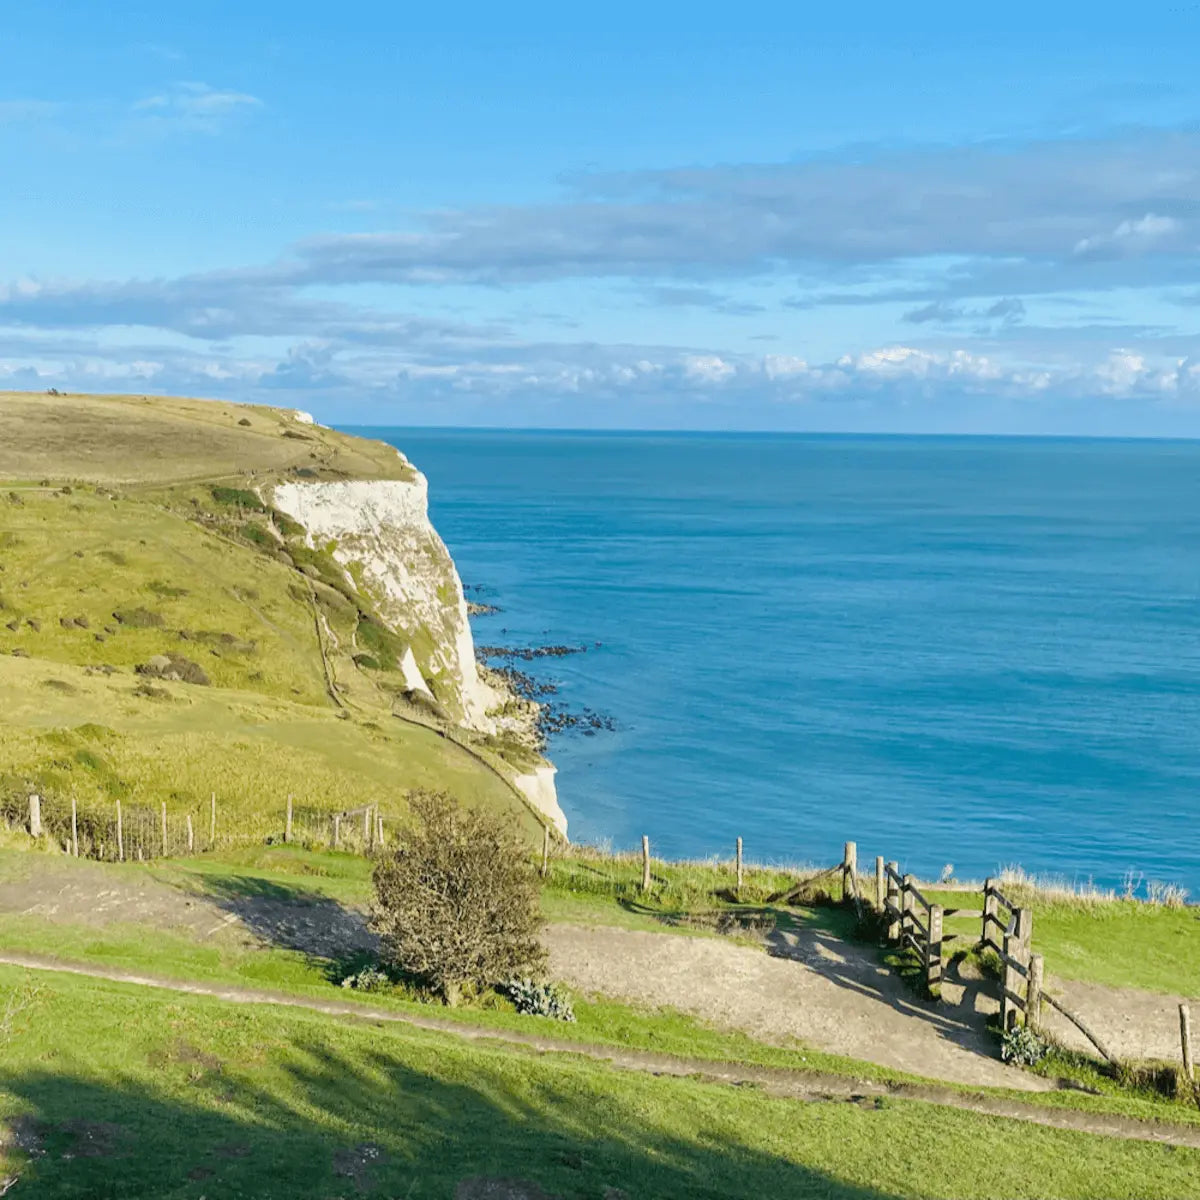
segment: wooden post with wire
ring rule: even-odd
[[[543,825],[542,853],[540,874],[543,879],[547,877],[548,873],[550,844],[550,834],[549,823]]]
[[[876,856],[875,863],[875,895],[876,907],[881,914],[885,911],[886,892],[885,887],[885,864],[883,856]]]
[[[289,793],[287,797],[284,838],[285,843],[291,843],[293,835],[293,795]]]
[[[943,927],[943,906],[936,904],[931,904],[928,909],[928,934],[925,947],[925,970],[927,991],[934,996],[938,996],[942,977]]]
[[[1200,1091],[1195,1080],[1191,1033],[1190,1012],[1189,1005],[1180,1003],[1179,1010],[1182,1066],[1184,1078],[1187,1085],[1191,1090],[1196,1101],[1200,1107]]]
[[[186,825],[187,847],[188,853],[191,854],[194,852],[194,832],[192,818],[190,812],[186,816]]]
[[[341,813],[335,813],[333,817],[332,846],[335,850],[339,848],[340,840],[340,831]]]
[[[76,796],[72,794],[71,804],[72,816],[72,853],[74,857],[79,857],[78,834],[77,807],[77,801]]]
[[[123,838],[122,809],[119,797],[116,801],[116,835],[118,855],[118,860],[123,862],[125,858]]]
[[[743,885],[744,874],[743,865],[743,838],[739,836],[736,840],[736,891],[739,898]]]
[[[1044,988],[1044,956],[1040,954],[1030,954],[1028,963],[1029,973],[1027,983],[1026,1016],[1026,1025],[1035,1033],[1041,1031],[1041,1016],[1042,996]]]
[[[34,793],[29,795],[29,827],[30,835],[35,838],[40,837],[42,831],[41,812],[41,800],[38,794]]]
[[[210,840],[209,838],[210,850],[215,844],[216,822],[216,806],[215,791],[210,794]]]
[[[643,893],[649,892],[651,885],[650,850],[649,843],[649,839],[647,835],[642,835],[642,878],[641,889]]]
[[[161,808],[161,829],[162,855],[166,858],[168,851],[168,839],[167,808],[166,803],[162,801]]]
[[[846,900],[857,896],[857,850],[855,842],[845,842],[844,847],[844,854],[842,874],[843,890],[843,899]]]

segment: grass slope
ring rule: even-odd
[[[1043,1129],[912,1102],[814,1104],[769,1098],[756,1091],[622,1073],[599,1064],[465,1044],[445,1036],[386,1028],[357,1028],[294,1012],[259,1010],[60,977],[49,987],[10,969],[0,969],[6,1023],[0,1081],[0,1111],[28,1150],[5,1145],[5,1167],[40,1196],[259,1197],[397,1196],[450,1197],[465,1179],[525,1179],[558,1196],[598,1198],[620,1188],[629,1196],[694,1197],[753,1195],[879,1200],[885,1197],[1180,1197],[1193,1194],[1200,1152]]]
[[[300,423],[286,411],[135,397],[56,397],[0,393],[0,477],[18,481],[0,487],[0,774],[0,793],[17,806],[32,787],[62,807],[73,794],[83,807],[111,817],[116,799],[193,815],[198,829],[206,829],[208,796],[218,793],[225,832],[260,837],[278,831],[289,792],[299,806],[333,809],[377,803],[385,815],[400,815],[409,788],[447,789],[464,801],[508,812],[532,840],[540,840],[540,823],[504,778],[505,763],[481,744],[466,747],[407,716],[395,672],[358,670],[353,657],[358,631],[368,626],[381,638],[396,638],[371,620],[370,607],[328,555],[304,545],[303,532],[268,510],[249,488],[280,478],[409,478],[413,473],[392,448]],[[148,679],[134,669],[163,654],[184,658],[208,685]]]
[[[74,482],[141,485],[315,469],[333,477],[408,479],[413,473],[391,447],[297,421],[291,411],[202,400],[136,396],[68,395],[0,392],[0,480]]]

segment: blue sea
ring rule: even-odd
[[[406,453],[430,478],[432,516],[468,584],[504,612],[475,620],[476,642],[521,646],[587,644],[588,652],[533,663],[531,673],[560,684],[559,701],[613,716],[616,732],[565,732],[550,745],[572,838],[631,848],[643,832],[664,856],[729,856],[739,834],[751,859],[833,862],[847,839],[858,841],[860,860],[882,854],[925,876],[952,864],[957,877],[981,877],[1006,865],[1119,888],[1126,873],[1200,889],[1200,443],[1108,440],[373,430]]]

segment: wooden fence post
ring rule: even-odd
[[[118,861],[125,861],[123,838],[122,811],[120,799],[116,799],[116,834],[118,854]]]
[[[902,885],[900,889],[900,938],[903,950],[906,935],[911,933],[911,917],[913,902],[911,887],[912,876],[906,873],[903,877]]]
[[[1184,1077],[1186,1082],[1190,1088],[1195,1089],[1194,1067],[1192,1049],[1190,1015],[1189,1005],[1180,1003],[1179,1008],[1182,1065]]]
[[[383,819],[376,807],[376,817],[375,821],[376,827],[376,845],[381,851],[384,846]]]
[[[332,848],[336,850],[339,848],[340,836],[340,829],[341,813],[335,813],[333,817]]]
[[[993,880],[989,877],[984,883],[984,894],[983,913],[981,925],[981,943],[985,943],[990,940],[994,942],[991,932],[991,927],[996,918],[997,901],[993,891]]]
[[[1024,965],[1028,963],[1028,944],[1026,936],[1031,924],[1027,909],[1015,908],[1012,917],[1011,932],[1005,931],[1002,948],[1004,957],[1002,981],[1001,1009],[1000,1014],[1002,1031],[1009,1031],[1021,1023],[1019,992],[1021,985],[1021,973],[1012,963],[1018,962]]]
[[[78,838],[77,808],[77,801],[76,796],[72,793],[72,853],[74,857],[78,857],[79,853]]]
[[[215,844],[216,818],[216,808],[215,791],[210,794],[210,850]]]
[[[843,900],[857,896],[857,877],[856,842],[845,842],[844,849],[843,868],[842,872],[843,880]]]
[[[876,907],[881,914],[884,910],[885,900],[885,864],[882,856],[876,856],[875,865],[875,893]]]
[[[1028,961],[1029,974],[1027,983],[1026,1024],[1033,1032],[1041,1032],[1041,1006],[1044,983],[1044,956],[1040,954],[1031,954]]]
[[[886,879],[887,887],[886,898],[889,908],[898,911],[900,907],[899,890],[894,877],[898,872],[898,862],[890,862],[885,865],[888,872]],[[895,942],[901,935],[901,928],[899,920],[893,917],[889,922],[887,932],[888,940]]]
[[[364,853],[367,853],[371,847],[371,839],[372,809],[369,807],[364,810],[363,817],[363,833]]]
[[[161,823],[162,845],[162,854],[165,858],[168,853],[167,811],[166,803],[162,801],[161,808]]]
[[[186,816],[187,851],[191,855],[194,851],[194,834],[192,818],[189,812]]]
[[[650,891],[651,881],[649,838],[647,835],[642,835],[642,881],[641,888],[642,892],[646,892]]]
[[[285,843],[291,843],[293,835],[293,795],[289,793],[287,797],[284,838]]]
[[[739,836],[736,840],[736,891],[739,897],[743,886],[743,838]]]
[[[29,794],[29,827],[30,835],[35,838],[40,837],[42,832],[41,819],[41,803],[39,794]]]
[[[927,988],[931,995],[937,995],[934,989],[940,987],[942,976],[943,912],[943,906],[936,904],[930,904],[928,912],[928,937],[925,949],[925,967]]]
[[[542,856],[540,873],[542,878],[546,878],[548,874],[550,839],[549,824],[544,824],[543,829]]]

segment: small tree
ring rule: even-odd
[[[403,834],[396,848],[379,859],[372,875],[376,893],[371,926],[381,935],[385,957],[390,965],[440,991],[450,1005],[457,1003],[464,985],[487,986],[540,969],[546,956],[537,936],[541,926],[538,879],[527,849],[501,817],[487,810],[462,808],[448,794],[417,792],[409,796],[414,826]]]

